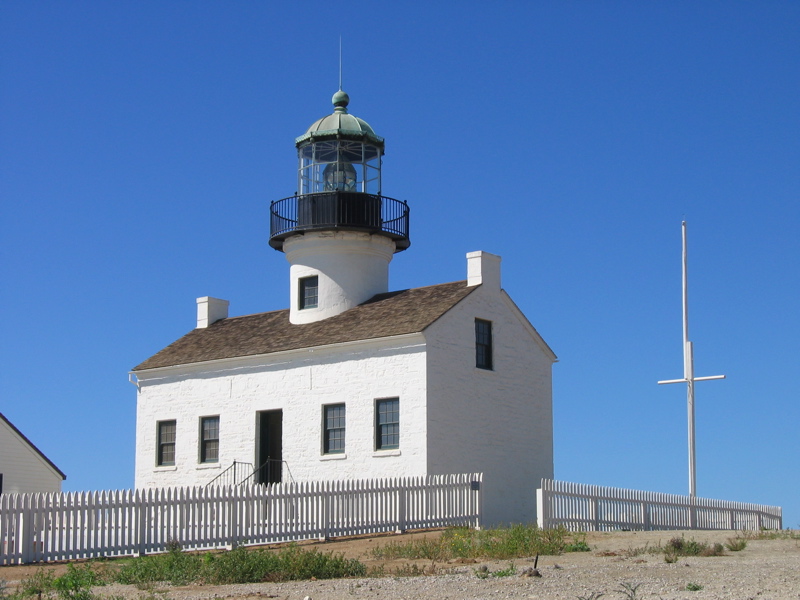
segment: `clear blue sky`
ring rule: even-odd
[[[132,487],[136,392],[127,371],[195,326],[195,297],[210,295],[230,300],[232,316],[278,309],[288,306],[288,262],[268,245],[268,203],[296,192],[294,138],[331,110],[330,97],[337,88],[339,35],[344,43],[344,88],[351,96],[350,109],[386,138],[383,193],[410,203],[412,246],[391,264],[391,289],[465,279],[465,252],[480,249],[502,255],[504,286],[560,358],[554,368],[555,474],[561,480],[687,494],[686,395],[683,385],[659,386],[657,380],[682,377],[681,333],[680,222],[689,221],[691,331],[697,376],[724,374],[729,378],[697,385],[697,481],[700,496],[784,506],[785,527],[800,527],[800,3],[792,2],[212,2],[47,2],[6,0],[0,4],[0,315],[0,409],[68,475],[65,490]]]

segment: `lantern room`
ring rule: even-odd
[[[383,140],[364,120],[348,113],[347,107],[350,101],[349,95],[340,89],[332,97],[334,112],[316,121],[295,142],[298,154],[298,188],[295,196],[272,202],[270,209],[270,245],[278,250],[284,251],[284,242],[293,236],[303,235],[316,231],[359,231],[390,238],[394,243],[394,252],[405,250],[410,244],[408,233],[409,210],[406,202],[382,196],[381,168],[385,145]]]
[[[349,96],[341,90],[333,95],[334,112],[311,125],[305,134],[296,140],[299,161],[298,178],[298,195],[335,191],[358,192],[381,195],[381,162],[384,151],[384,140],[375,134],[371,127],[363,120],[348,113]]]

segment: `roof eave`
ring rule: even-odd
[[[361,345],[372,344],[389,341],[398,341],[415,337],[424,338],[421,330],[409,333],[364,339],[291,349],[266,353],[229,357],[209,360],[139,369],[136,367],[130,371],[128,375],[135,375],[141,382],[140,375],[157,375],[175,373],[205,367],[209,367],[218,371],[227,370],[224,365],[233,365],[234,363],[253,362],[253,366],[265,362],[265,359],[278,360],[294,354],[333,350]],[[237,368],[241,368],[240,364]]]
[[[375,144],[383,148],[385,144],[384,138],[361,130],[333,129],[335,130],[324,130],[309,132],[295,139],[295,144],[298,148],[317,141],[322,141],[336,139],[341,139],[367,142]]]

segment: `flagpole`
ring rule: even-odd
[[[682,225],[682,291],[684,375],[683,379],[658,381],[659,384],[686,383],[687,387],[688,450],[689,472],[689,496],[696,497],[696,460],[695,437],[695,405],[694,382],[699,381],[725,379],[725,375],[702,377],[694,377],[693,352],[692,343],[689,339],[688,314],[688,260],[687,237],[687,223],[683,220]]]
[[[684,376],[687,383],[688,445],[689,469],[689,496],[696,496],[696,465],[695,442],[695,416],[694,393],[693,350],[689,340],[688,319],[688,260],[687,237],[687,223],[683,220],[682,225],[682,292],[683,326]]]

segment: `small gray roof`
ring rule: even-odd
[[[220,320],[206,328],[194,329],[156,354],[135,367],[133,371],[189,364],[231,358],[261,355],[284,351],[421,332],[443,315],[474,290],[477,286],[468,287],[464,281],[378,294],[364,303],[337,315],[317,322],[305,324],[290,324],[288,309]]]
[[[383,148],[385,139],[376,135],[374,131],[366,121],[348,113],[346,108],[349,103],[349,96],[344,92],[340,90],[333,95],[332,101],[335,107],[333,113],[314,122],[308,129],[305,134],[295,139],[298,147],[315,140],[334,139],[351,139],[371,142]]]

